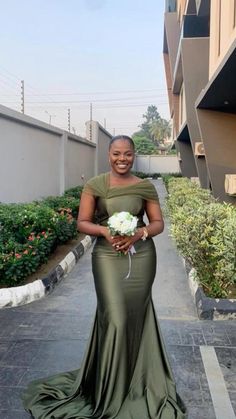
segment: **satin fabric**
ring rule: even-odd
[[[93,327],[87,350],[80,369],[59,374],[31,382],[22,397],[25,409],[36,419],[90,419],[182,419],[187,418],[183,404],[176,393],[174,380],[170,367],[152,301],[151,290],[156,270],[156,254],[153,239],[135,242],[136,253],[131,256],[131,274],[129,279],[125,279],[129,266],[128,255],[119,256],[104,238],[98,237],[92,253],[92,266],[97,297],[97,308]],[[157,200],[157,195],[149,181],[127,187],[109,188],[108,174],[93,179],[85,188],[85,193],[93,193],[97,200],[97,216],[101,223],[106,224],[107,218],[116,211],[126,210],[139,217],[139,224],[144,225],[142,218],[146,199]]]

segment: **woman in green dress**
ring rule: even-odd
[[[151,290],[156,270],[156,253],[152,237],[163,232],[164,224],[155,188],[149,180],[142,180],[131,174],[134,157],[134,144],[131,138],[126,136],[117,136],[112,139],[109,148],[109,159],[111,171],[93,178],[85,185],[81,198],[78,220],[78,227],[80,231],[97,237],[92,256],[92,266],[97,297],[97,307],[95,319],[87,350],[80,369],[59,374],[30,383],[23,396],[24,407],[37,419],[186,419],[185,409],[175,390],[175,385],[152,302]],[[116,212],[126,211],[138,217],[138,227],[134,236],[111,236],[107,224],[108,218]],[[145,212],[149,221],[148,226],[143,222]],[[135,249],[135,253],[130,254],[130,249]]]

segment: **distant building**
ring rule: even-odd
[[[164,44],[163,51],[170,110],[173,126],[173,135],[178,155],[181,171],[184,176],[198,178],[201,186],[212,190],[214,196],[220,200],[236,204],[236,0],[166,0],[164,24]]]

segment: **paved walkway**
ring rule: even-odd
[[[187,283],[186,275],[181,258],[177,254],[168,233],[168,223],[163,234],[156,238],[158,261],[157,277],[153,289],[153,297],[170,360],[176,380],[178,390],[188,409],[190,419],[234,419],[236,410],[236,321],[199,321]],[[90,250],[82,258],[71,273],[58,286],[51,295],[33,303],[17,308],[0,310],[0,419],[26,419],[30,416],[23,410],[19,396],[26,384],[32,380],[62,371],[77,369],[82,359],[94,315],[96,303],[90,260]],[[166,195],[161,181],[155,181],[161,200]]]

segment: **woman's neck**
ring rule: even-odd
[[[120,174],[115,172],[111,170],[110,173],[110,177],[117,179],[126,180],[124,179],[129,179],[133,178],[133,174],[132,176],[131,172],[128,172],[124,174]]]

